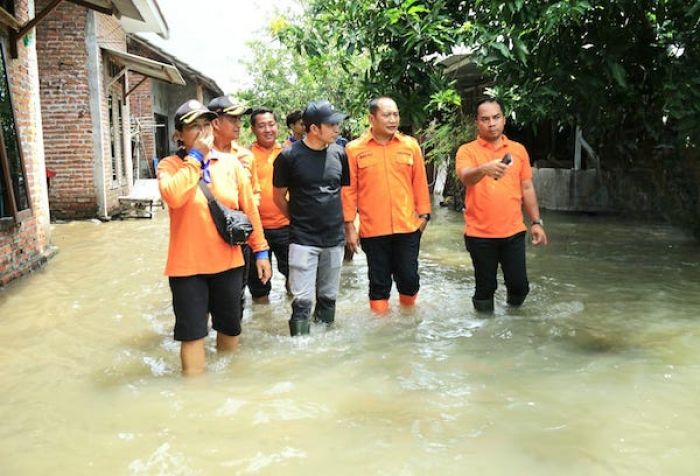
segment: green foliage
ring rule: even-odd
[[[700,52],[699,44],[700,2],[696,0],[691,8],[685,0],[617,0],[603,3],[581,0],[507,1],[471,1],[470,28],[462,32],[461,40],[473,47],[475,61],[482,66],[495,85],[492,91],[518,112],[517,121],[525,125],[551,121],[556,125],[581,126],[586,136],[602,150],[614,152],[611,157],[603,157],[610,162],[619,157],[632,157],[660,146],[687,146],[700,143]]]
[[[475,136],[474,126],[472,122],[461,116],[455,116],[454,120],[440,121],[435,119],[429,122],[421,131],[420,136],[423,140],[422,143],[426,151],[425,156],[426,162],[436,164],[449,163],[456,153],[459,146],[473,139]]]
[[[304,18],[278,23],[272,31],[284,46],[264,48],[270,56],[265,64],[253,65],[259,98],[271,100],[286,107],[307,93],[324,94],[358,117],[364,116],[364,103],[371,96],[388,95],[396,99],[401,111],[404,130],[442,135],[444,131],[460,132],[459,104],[454,84],[433,61],[436,55],[449,55],[455,46],[464,46],[492,83],[491,92],[504,101],[519,125],[534,128],[539,124],[554,130],[581,126],[587,139],[600,152],[604,164],[624,165],[663,147],[696,147],[700,141],[700,12],[700,0],[617,0],[598,2],[586,0],[307,0]]]
[[[427,58],[437,52],[450,51],[455,41],[452,13],[450,6],[453,2],[442,0],[425,1],[419,0],[398,0],[382,1],[360,0],[308,0],[307,23],[291,25],[279,33],[281,40],[304,54],[312,56],[323,56],[328,51],[342,51],[351,63],[355,57],[367,57],[370,61],[363,73],[362,82],[365,93],[371,97],[387,95],[395,99],[400,109],[402,117],[402,126],[410,131],[418,129],[437,113],[431,102],[435,94],[446,96],[456,95],[452,82]]]
[[[245,64],[252,81],[252,87],[234,93],[253,107],[268,107],[276,111],[281,137],[286,131],[285,121],[286,115],[296,109],[302,110],[312,100],[327,99],[339,109],[348,113],[351,117],[344,125],[351,130],[352,134],[357,134],[366,125],[366,103],[369,97],[363,90],[360,78],[369,60],[359,55],[354,56],[351,62],[347,62],[347,56],[336,50],[327,50],[321,55],[310,56],[294,50],[270,38],[265,38],[249,43],[254,60]],[[286,27],[286,22],[277,19],[271,26],[272,33]]]

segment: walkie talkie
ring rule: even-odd
[[[512,161],[512,157],[510,153],[506,153],[502,159],[501,162],[502,164],[509,165]],[[494,178],[494,180],[499,180],[496,178]]]

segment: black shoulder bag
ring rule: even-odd
[[[244,211],[231,209],[220,203],[212,194],[204,180],[200,179],[199,186],[207,199],[210,212],[213,220],[220,235],[224,241],[230,245],[243,245],[253,230],[253,226]]]

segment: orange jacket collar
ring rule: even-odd
[[[498,150],[504,148],[508,146],[509,140],[505,134],[501,134],[501,141],[500,146],[494,147],[492,143],[485,140],[480,137],[477,137],[477,141],[480,146],[492,150]]]
[[[271,151],[278,150],[282,149],[282,147],[279,143],[275,142],[273,146],[269,148],[266,148],[261,145],[256,141],[251,145],[251,149],[256,148],[266,151]]]
[[[369,143],[372,140],[378,144],[380,144],[374,135],[370,127],[359,139],[360,143],[365,144]],[[396,131],[392,137],[389,142],[395,141],[399,141],[400,139],[399,137],[400,133]]]

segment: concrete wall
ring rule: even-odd
[[[100,79],[105,82],[103,86],[99,88],[102,113],[101,118],[103,126],[102,145],[104,168],[103,168],[106,193],[106,210],[108,216],[119,210],[118,197],[128,195],[133,186],[133,167],[131,151],[130,128],[130,114],[128,101],[124,105],[124,95],[129,89],[128,74],[125,79],[111,86],[109,91],[105,89],[110,74],[106,69],[108,65],[101,50],[99,50]],[[88,15],[93,15],[96,23],[96,39],[99,46],[126,52],[126,34],[115,17],[92,12]],[[121,157],[117,166],[118,170],[118,180],[112,180],[111,138],[109,129],[108,100],[108,91],[123,104],[122,123]]]
[[[0,40],[4,46],[8,80],[14,107],[15,120],[26,173],[32,215],[16,224],[11,220],[0,220],[0,287],[43,264],[54,252],[50,244],[49,214],[43,138],[39,88],[39,72],[37,64],[35,31],[29,33],[27,46],[20,40],[18,44],[18,59],[11,59],[6,30],[0,27]],[[19,0],[15,2],[16,18],[23,23],[34,16],[34,2],[30,0]]]
[[[533,180],[536,190],[540,207],[545,209],[567,211],[603,212],[612,211],[612,205],[607,186],[603,182],[599,173],[595,170],[583,170],[544,168],[533,168]]]

